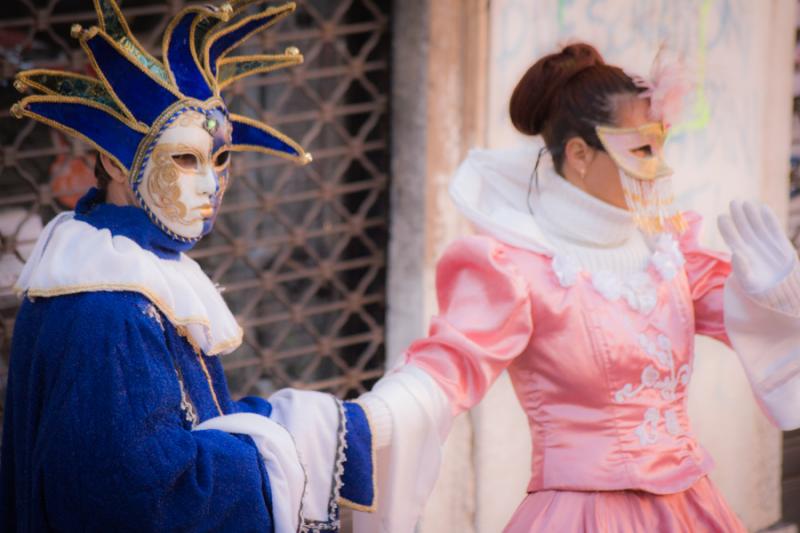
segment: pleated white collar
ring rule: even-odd
[[[107,229],[99,229],[87,223],[73,218],[74,214],[69,212],[58,216],[45,227],[17,282],[17,290],[31,297],[50,297],[91,291],[128,291],[140,293],[150,300],[191,343],[208,355],[229,353],[241,344],[242,330],[216,287],[195,261],[183,254],[176,260],[163,259],[124,236],[115,236]]]

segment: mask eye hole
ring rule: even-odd
[[[653,156],[653,150],[651,145],[647,144],[630,150],[632,154],[640,158],[644,158]]]
[[[226,165],[230,160],[230,150],[224,150],[216,155],[214,161],[214,166],[218,168]]]
[[[199,162],[197,156],[193,154],[189,153],[182,153],[178,154],[173,154],[172,157],[173,161],[181,168],[187,170],[197,170],[199,167]]]

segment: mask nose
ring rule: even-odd
[[[217,181],[214,173],[212,169],[208,168],[198,177],[197,184],[197,193],[210,196],[216,193],[217,185]]]

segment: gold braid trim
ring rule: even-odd
[[[183,9],[175,16],[171,20],[166,29],[162,43],[162,57],[170,82],[177,87],[176,80],[169,63],[168,51],[174,29],[183,18],[188,14],[194,12],[205,16],[197,17],[194,19],[190,28],[189,37],[190,51],[194,61],[199,71],[208,82],[208,78],[195,52],[194,39],[194,33],[196,26],[200,21],[211,17],[216,18],[224,22],[229,20],[230,14],[227,10],[216,10],[206,6],[190,6]],[[213,84],[209,83],[209,87],[213,87]]]
[[[219,402],[210,374],[202,356],[202,351],[194,343],[190,341],[189,337],[179,328],[178,330],[181,335],[185,337],[192,347],[200,364],[202,370],[205,376],[209,390],[215,405],[218,411],[219,415],[224,415],[224,413]]]
[[[100,101],[87,96],[69,95],[58,92],[52,88],[38,81],[34,78],[41,76],[47,76],[61,79],[62,81],[71,80],[79,80],[92,86],[97,90],[103,92],[105,97],[116,105],[116,101],[102,82],[102,81],[96,78],[72,72],[47,69],[29,69],[18,73],[15,77],[14,86],[20,91],[26,86],[48,95],[84,98],[105,105]],[[131,121],[136,122],[133,116],[126,117]],[[114,109],[112,110],[122,112],[122,108],[118,110]]]
[[[215,76],[211,69],[210,60],[210,49],[218,39],[235,31],[253,20],[268,18],[274,16],[275,18],[269,22],[252,30],[246,34],[240,39],[220,53],[217,59],[221,59],[228,53],[239,46],[254,34],[269,28],[293,12],[296,8],[295,2],[290,2],[281,6],[271,7],[260,13],[249,16],[244,18],[232,25],[224,28],[210,35],[204,43],[203,60],[209,78],[215,79]]]
[[[370,442],[372,466],[372,477],[373,497],[371,505],[367,506],[352,501],[340,495],[338,501],[340,505],[344,506],[356,511],[367,512],[373,513],[377,510],[378,491],[377,478],[377,453],[374,436],[375,434],[374,426],[368,410],[364,405],[357,400],[352,400],[351,402],[359,405],[364,413],[369,427],[371,437]]]
[[[234,349],[241,345],[243,338],[243,330],[240,328],[238,328],[238,334],[230,339],[225,341],[222,341],[212,346],[206,354],[206,355],[211,356],[215,356],[220,354],[221,352]]]
[[[20,71],[16,76],[16,78],[21,80],[25,83],[32,86],[39,85],[38,83],[27,78],[30,76],[43,75],[50,75],[82,79],[90,83],[99,83],[99,80],[90,76],[74,72],[68,71],[48,69],[27,69],[29,70]],[[47,94],[56,94],[45,86],[41,86],[41,88],[37,87],[36,88],[43,91],[51,91]]]
[[[198,324],[209,330],[211,325],[205,317],[189,317],[182,319],[178,319],[173,310],[156,294],[146,287],[136,284],[116,283],[110,284],[102,283],[65,286],[48,289],[29,289],[26,294],[30,297],[51,297],[88,292],[106,291],[115,292],[135,292],[143,295],[156,306],[181,333],[180,328],[194,324]],[[226,349],[238,347],[241,343],[243,335],[243,330],[239,326],[235,335],[212,346],[206,353],[210,356],[217,355]],[[199,346],[188,338],[185,328],[181,335],[185,336],[195,350],[200,350]],[[25,293],[25,290],[18,286],[14,289],[19,293]]]
[[[294,162],[303,165],[310,163],[312,160],[311,154],[307,153],[298,143],[276,130],[265,124],[241,115],[231,113],[230,118],[235,131],[237,121],[238,122],[260,129],[274,136],[293,148],[299,153],[296,156],[277,150],[270,149],[259,145],[239,144],[231,144],[230,151],[253,151],[277,156]]]
[[[273,0],[231,0],[230,3],[234,11],[234,16],[242,12],[245,8],[260,4],[268,3]]]
[[[69,97],[54,95],[35,95],[24,98],[12,107],[12,114],[18,118],[26,116],[86,142],[107,156],[127,173],[128,169],[116,156],[82,133],[47,117],[41,115],[26,108],[29,103],[39,102],[83,105],[95,108],[107,113],[134,130],[143,133],[147,133],[147,128],[140,124],[131,121],[107,107],[95,102],[75,97]]]
[[[197,29],[200,23],[208,21],[208,17],[204,18],[196,18],[193,22],[190,29],[189,38],[190,53],[199,69],[212,91],[217,92],[215,88],[215,81],[209,77],[207,70],[202,63],[202,59],[198,53],[196,41],[197,39]],[[216,27],[221,23],[230,20],[230,14],[229,11],[224,19],[219,19],[211,26],[207,29],[205,35],[207,35],[215,30]]]
[[[145,47],[141,45],[129,27],[125,18],[115,0],[106,0],[111,7],[126,37],[138,50],[142,55],[150,60],[157,65],[164,67],[159,61],[146,51]],[[106,28],[106,21],[103,15],[103,11],[98,0],[92,0],[97,14],[101,29],[105,32]],[[115,43],[117,42],[112,38]],[[139,64],[137,60],[137,65]]]
[[[250,55],[238,56],[231,58],[225,58],[218,62],[218,67],[217,76],[218,80],[217,85],[218,90],[222,91],[232,83],[238,80],[252,75],[271,72],[279,69],[302,64],[304,59],[299,53],[295,54],[285,53],[286,54],[264,55]],[[249,62],[260,62],[264,64],[253,67],[237,72],[237,65]],[[233,74],[229,76],[221,75],[227,66],[233,66]]]
[[[134,58],[105,32],[97,27],[92,27],[88,30],[84,31],[79,34],[79,41],[87,56],[91,65],[99,77],[103,82],[121,109],[131,116],[135,116],[125,105],[119,97],[99,66],[91,50],[88,45],[87,41],[98,36],[104,40],[133,65],[152,80],[168,91],[180,100],[186,97],[179,92],[176,88],[171,87],[152,73]]]
[[[20,108],[24,111],[30,111],[25,107],[30,103],[49,103],[70,104],[83,105],[100,110],[108,114],[131,129],[141,133],[146,133],[150,130],[146,125],[121,114],[115,110],[107,106],[96,101],[80,97],[54,94],[46,95],[32,95],[24,98],[18,103]]]
[[[231,152],[257,152],[279,157],[283,159],[286,159],[300,165],[306,165],[313,161],[310,153],[303,153],[303,157],[293,156],[282,151],[269,149],[259,145],[239,144],[235,144],[230,147]]]

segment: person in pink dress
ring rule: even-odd
[[[698,243],[699,215],[671,211],[669,173],[661,151],[682,83],[668,75],[649,85],[604,62],[594,47],[576,43],[536,61],[516,86],[510,105],[511,121],[522,134],[542,136],[547,150],[472,151],[451,183],[452,199],[479,232],[451,243],[439,261],[435,278],[440,313],[431,320],[429,335],[408,347],[402,366],[386,376],[363,398],[381,435],[379,514],[355,519],[363,531],[411,531],[436,478],[440,447],[452,418],[477,404],[501,372],[508,369],[517,396],[528,418],[534,448],[528,493],[506,527],[507,532],[745,531],[708,476],[713,460],[693,436],[687,412],[687,393],[693,365],[695,334],[710,336],[735,348],[766,415],[784,429],[800,426],[800,276],[796,253],[768,208],[736,202],[718,224],[734,256],[705,249]]]

